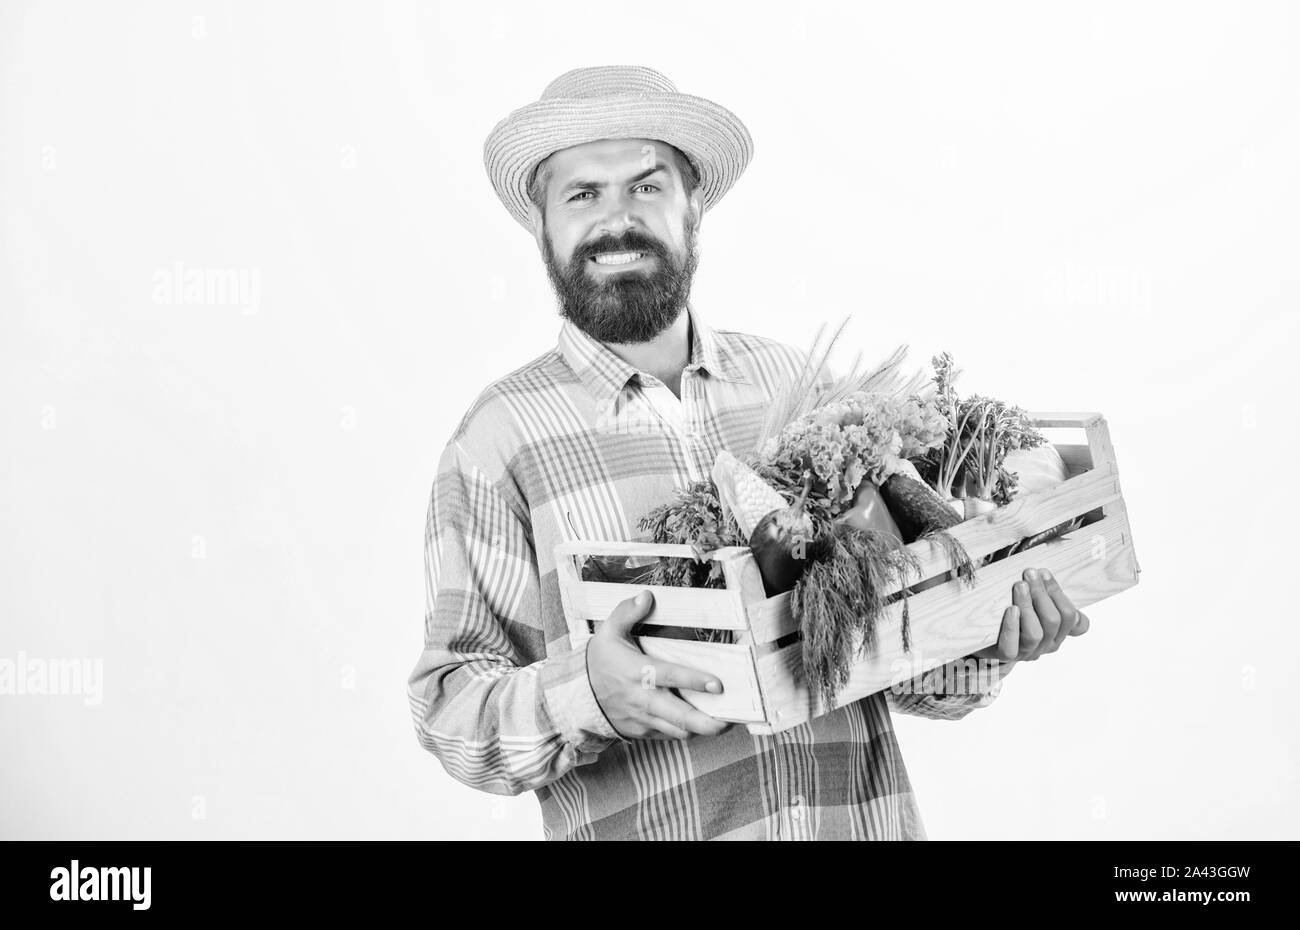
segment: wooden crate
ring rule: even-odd
[[[901,601],[892,605],[877,626],[875,648],[855,663],[849,684],[838,693],[835,706],[847,704],[995,643],[1013,583],[1030,567],[1049,569],[1077,606],[1086,607],[1136,584],[1139,572],[1106,422],[1096,413],[1032,413],[1037,428],[1082,430],[1081,444],[1056,444],[1070,475],[1061,485],[1017,497],[1010,505],[965,521],[951,531],[975,560],[1081,515],[1085,525],[1059,538],[979,568],[973,589],[953,579],[909,596],[911,650],[904,653],[901,640]],[[725,590],[581,581],[579,558],[586,556],[695,557],[690,546],[578,540],[556,546],[560,590],[573,647],[582,644],[622,600],[648,587],[656,602],[644,624],[732,631],[735,643],[714,643],[657,635],[636,637],[647,656],[682,664],[717,676],[725,686],[721,695],[682,691],[682,696],[702,711],[720,719],[744,723],[754,733],[771,734],[797,725],[832,709],[809,693],[802,673],[801,648],[787,593],[767,598],[757,566],[747,547],[726,547],[708,554],[723,564]],[[950,566],[940,547],[921,540],[908,546],[922,564],[922,580],[945,575]]]

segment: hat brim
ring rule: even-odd
[[[539,101],[516,110],[496,125],[484,143],[484,164],[495,191],[512,216],[531,233],[527,185],[533,168],[542,160],[556,151],[602,139],[637,138],[655,139],[671,144],[687,154],[700,172],[704,210],[716,204],[741,175],[753,155],[753,142],[746,127],[736,115],[712,101],[686,94],[664,93],[583,99],[570,98]]]

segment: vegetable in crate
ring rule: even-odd
[[[1009,503],[1021,490],[1040,490],[1066,480],[1065,468],[1056,450],[1032,424],[1023,409],[979,394],[961,400],[953,386],[959,372],[947,352],[934,357],[936,402],[949,422],[947,441],[928,453],[920,469],[932,478],[938,492],[950,498],[955,494],[966,498],[965,514],[969,517]],[[1078,520],[1065,522],[990,555],[986,561],[994,561],[1056,537],[1078,526]],[[1021,480],[1028,480],[1029,486],[1022,489]]]
[[[750,545],[769,596],[790,591],[790,609],[801,633],[803,666],[811,692],[829,704],[848,679],[856,653],[873,647],[876,625],[896,596],[901,599],[903,648],[910,648],[908,597],[920,566],[905,544],[924,538],[943,547],[958,576],[973,584],[974,567],[962,546],[947,531],[960,520],[945,499],[967,471],[980,479],[980,488],[1009,489],[1015,478],[1002,470],[1002,456],[1020,440],[1014,428],[1019,410],[984,399],[962,404],[951,387],[951,358],[938,356],[935,379],[898,374],[905,351],[901,348],[875,369],[862,373],[856,360],[846,376],[830,379],[826,363],[843,323],[823,348],[820,330],[805,364],[786,391],[774,398],[752,452],[743,459],[723,451],[716,459],[711,482],[699,482],[642,521],[657,542],[702,546]],[[715,563],[705,579],[697,568],[659,570],[656,583],[716,586]]]
[[[918,476],[907,456],[922,456],[946,437],[946,421],[926,398],[915,392],[923,383],[891,381],[875,378],[876,391],[829,391],[835,399],[817,404],[777,404],[803,412],[766,436],[759,446],[757,472],[777,483],[788,483],[793,475],[813,475],[813,485],[806,499],[818,532],[808,550],[809,562],[792,592],[791,608],[802,633],[803,666],[811,689],[829,703],[848,679],[856,652],[873,647],[876,625],[891,601],[886,592],[899,589],[903,600],[902,629],[904,648],[911,648],[906,588],[919,566],[904,544],[923,537],[942,545],[960,576],[973,581],[973,566],[960,544],[945,532],[958,518]],[[902,359],[896,352],[890,363]]]
[[[652,585],[718,588],[725,586],[720,562],[703,558],[707,552],[723,547],[747,545],[748,540],[742,537],[734,521],[723,510],[713,481],[701,480],[677,490],[672,501],[651,510],[638,522],[642,531],[649,533],[651,541],[658,544],[688,545],[695,549],[697,559],[660,558],[649,570],[641,582]]]
[[[802,493],[794,504],[788,505],[778,492],[752,469],[724,450],[718,453],[712,471],[712,476],[725,511],[733,515],[757,562],[768,597],[791,590],[807,566],[807,549],[813,538],[813,523],[805,509],[812,477],[806,472]]]
[[[928,535],[949,529],[962,521],[939,495],[920,479],[900,471],[890,475],[880,486],[881,495],[900,528],[904,542],[909,543]]]
[[[949,500],[969,497],[999,505],[1007,504],[1014,486],[1014,476],[1004,466],[1005,458],[1015,450],[1031,449],[1045,444],[1044,438],[1032,425],[1024,410],[992,398],[976,395],[962,400],[953,386],[959,372],[946,352],[932,358],[934,370],[935,404],[947,423],[946,440],[926,453],[920,469],[933,484],[938,494]]]
[[[1025,448],[1009,451],[1003,462],[1003,467],[1012,480],[1008,500],[1018,494],[1035,492],[1053,487],[1067,480],[1068,474],[1065,464],[1055,446],[1048,442],[1032,448]]]
[[[835,403],[814,409],[783,428],[766,446],[776,468],[784,472],[801,468],[812,471],[817,481],[815,490],[826,498],[829,517],[837,518],[847,514],[851,522],[854,509],[871,485],[877,489],[905,544],[924,538],[943,546],[957,572],[969,580],[974,570],[962,547],[945,532],[960,521],[942,498],[921,479],[908,456],[922,456],[945,440],[946,422],[931,403],[916,395],[900,397],[884,393],[853,392]]]
[[[850,507],[838,518],[839,522],[859,531],[873,531],[887,533],[902,541],[903,535],[876,485],[869,480],[864,480],[859,486]]]
[[[696,559],[659,558],[639,583],[664,586],[714,588],[725,588],[722,562],[705,558],[707,552],[729,546],[743,546],[748,543],[740,534],[734,519],[724,514],[713,482],[707,479],[694,482],[676,491],[673,500],[649,511],[638,523],[656,544],[687,545],[695,549]],[[734,640],[730,631],[694,627],[692,634],[699,641],[729,643]]]

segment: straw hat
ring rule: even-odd
[[[494,189],[509,212],[530,232],[528,181],[537,163],[558,150],[602,139],[631,138],[656,139],[671,144],[688,156],[699,171],[705,211],[722,198],[743,172],[753,154],[753,142],[743,122],[729,110],[706,99],[680,93],[666,76],[650,68],[634,66],[602,66],[574,69],[551,81],[538,100],[513,112],[494,127],[484,144],[484,163]]]

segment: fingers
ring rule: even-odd
[[[656,739],[668,739],[685,740],[691,738],[694,734],[675,725],[670,721],[650,716],[645,719],[647,727],[647,734],[645,738]]]
[[[655,740],[688,739],[687,740],[696,738],[695,734],[688,733],[684,736],[673,736],[663,731],[647,727],[647,732],[641,738]],[[733,722],[726,722],[724,727],[721,732],[724,733],[728,732],[734,728],[736,724]],[[648,718],[652,720],[652,724],[663,723],[667,723],[656,718]]]
[[[683,689],[717,694],[722,692],[723,688],[721,681],[714,676],[678,664],[662,661],[655,661],[648,664],[650,670],[648,687]],[[642,681],[643,685],[647,685],[647,677],[643,672]]]
[[[728,724],[701,712],[681,699],[665,691],[655,691],[650,694],[647,709],[650,718],[647,722],[653,727],[666,734],[678,738],[685,738],[690,734],[711,736],[717,735],[727,729]]]
[[[1032,660],[1055,651],[1059,645],[1057,636],[1062,620],[1059,610],[1047,591],[1041,572],[1035,569],[1027,569],[1024,574],[1025,581],[1029,583],[1030,595],[1034,611],[1042,631],[1042,637],[1036,649],[1029,657]]]
[[[1077,624],[1080,613],[1068,596],[1064,592],[1055,578],[1047,571],[1041,571],[1041,576],[1045,590],[1060,615],[1060,626],[1056,636],[1056,649],[1066,637],[1072,634],[1074,629]]]
[[[1043,637],[1043,631],[1035,611],[1029,583],[1022,581],[1013,585],[1013,604],[1019,615],[1020,626],[1017,658],[1021,660],[1031,660],[1037,657],[1036,653]]]
[[[1020,626],[1019,611],[1015,605],[1010,605],[1004,611],[997,638],[992,644],[977,651],[972,655],[978,659],[995,660],[1001,662],[1012,662],[1018,659]]]
[[[1002,661],[1010,662],[1018,659],[1021,627],[1020,614],[1019,608],[1013,604],[1004,611],[997,647],[996,658]]]
[[[1023,580],[1013,585],[1012,605],[1004,611],[998,643],[985,652],[996,652],[996,658],[1005,661],[1024,660],[1031,661],[1058,649],[1065,637],[1083,635],[1090,627],[1090,620],[1077,609],[1049,571],[1027,569]]]
[[[643,591],[633,597],[625,599],[618,604],[601,627],[607,634],[630,639],[633,628],[650,614],[653,607],[653,595],[648,591]]]

